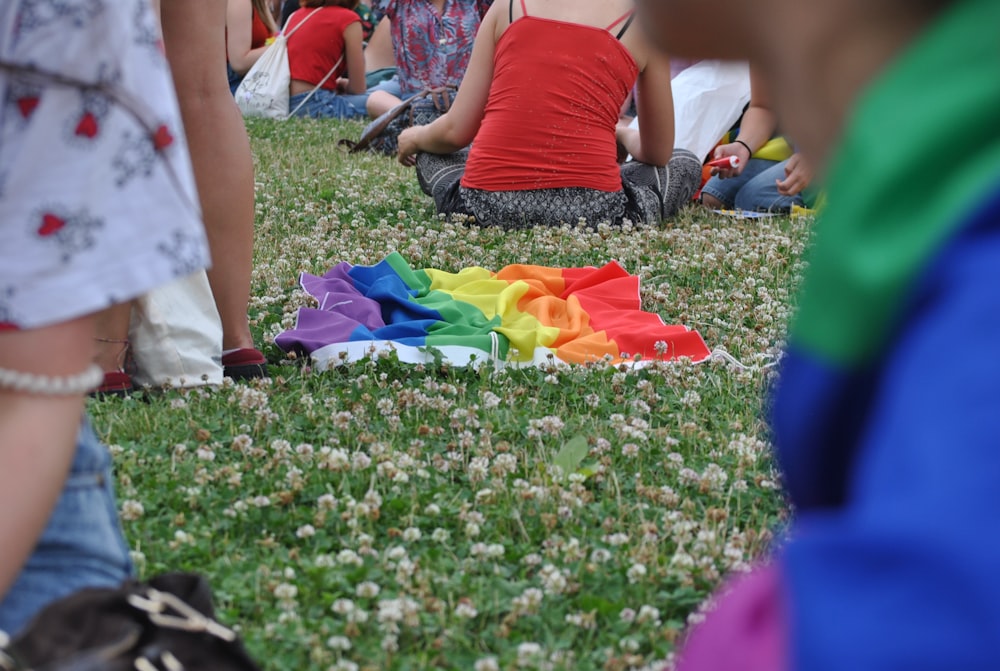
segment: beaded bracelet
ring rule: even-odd
[[[102,369],[98,364],[93,364],[84,371],[75,375],[59,376],[38,374],[0,368],[0,388],[12,390],[18,392],[39,395],[62,396],[82,395],[94,389],[102,382],[104,374]]]
[[[747,143],[739,139],[735,139],[733,143],[738,143],[745,147],[747,149],[748,153],[748,159],[753,156],[753,152]]]

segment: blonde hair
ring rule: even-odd
[[[278,28],[277,23],[272,14],[269,5],[268,0],[251,0],[251,4],[253,9],[268,28],[271,33],[278,33]]]

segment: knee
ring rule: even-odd
[[[720,209],[724,208],[724,203],[712,194],[702,192],[700,202],[705,206],[714,209]]]

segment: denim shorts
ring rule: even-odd
[[[84,420],[79,430],[74,461],[59,500],[39,541],[15,582],[0,603],[0,629],[14,636],[39,610],[49,603],[85,587],[114,587],[132,575],[132,567],[127,546],[120,527],[113,489],[110,454],[97,438],[88,422]]]
[[[788,212],[793,205],[803,206],[802,194],[787,197],[777,191],[776,180],[785,178],[784,168],[788,161],[777,162],[761,159],[751,159],[739,176],[721,179],[717,176],[712,177],[703,188],[702,193],[712,195],[723,203],[724,207],[749,211]]]
[[[341,94],[325,89],[318,89],[300,109],[299,104],[309,96],[309,92],[305,92],[291,96],[289,100],[289,112],[295,112],[296,117],[349,119],[367,116],[366,107],[368,94]]]

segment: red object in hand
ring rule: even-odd
[[[706,163],[707,166],[718,168],[736,168],[740,166],[741,162],[738,156],[732,155],[729,156],[713,160]]]

